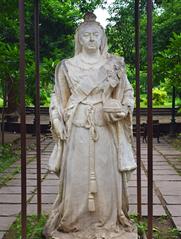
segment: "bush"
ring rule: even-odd
[[[19,153],[14,148],[12,144],[3,144],[5,145],[0,145],[0,173],[1,173],[15,162],[17,161],[19,157]]]
[[[43,215],[38,219],[36,215],[31,215],[27,217],[27,239],[42,239],[42,232],[45,224],[47,220],[47,216],[43,214]],[[21,218],[19,215],[16,219],[16,220],[10,228],[6,238],[17,239],[21,239]]]
[[[0,98],[0,107],[3,107],[3,100],[4,99]]]
[[[161,89],[157,88],[154,88],[153,91],[153,104],[156,105],[164,105],[164,104],[167,99],[167,92],[163,89],[165,88],[159,88]]]

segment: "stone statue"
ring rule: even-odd
[[[107,39],[103,28],[96,20],[96,16],[92,13],[86,13],[84,20],[77,29],[75,36],[75,54],[73,58],[64,60],[56,66],[55,79],[55,90],[52,95],[50,109],[50,116],[53,136],[55,140],[55,146],[49,161],[50,170],[55,172],[59,176],[60,182],[58,195],[54,204],[43,233],[46,238],[63,239],[135,239],[137,236],[135,229],[128,217],[128,204],[127,183],[130,172],[136,168],[136,164],[133,156],[132,143],[132,114],[134,103],[133,90],[126,77],[124,58],[109,54],[107,50]]]

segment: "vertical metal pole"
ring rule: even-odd
[[[172,93],[172,115],[171,119],[170,128],[169,136],[171,137],[175,137],[176,135],[176,126],[175,122],[176,124],[175,117],[175,97],[176,91],[175,86],[173,86]]]
[[[3,89],[3,101],[2,116],[2,122],[1,126],[2,138],[2,144],[3,146],[5,142],[4,137],[5,139],[4,130],[4,119],[5,115],[6,101],[6,84],[4,80]]]
[[[20,115],[20,119],[21,125],[20,123],[21,135],[21,215],[22,235],[22,239],[26,239],[26,234],[27,218],[26,220],[27,215],[26,194],[26,126],[25,105],[25,36],[24,7],[24,0],[19,0],[19,11],[20,31],[20,42],[19,40],[20,46],[20,63],[19,67],[20,75]]]
[[[153,182],[153,129],[152,108],[152,89],[153,85],[152,78],[152,68],[153,54],[152,33],[152,10],[153,4],[152,0],[147,0],[147,70],[148,96],[148,111],[147,116],[148,128],[147,132],[148,132],[148,153],[147,157],[148,159],[148,239],[152,239],[153,233]]]
[[[175,86],[173,86],[172,95],[172,116],[171,123],[174,124],[175,124],[175,103],[176,91]]]
[[[140,49],[139,51],[140,45],[140,2],[139,0],[135,0],[135,55],[136,79],[136,145],[137,165],[137,209],[138,219],[140,220],[142,215],[141,200],[141,147],[140,142],[141,138],[140,129]]]
[[[2,119],[1,130],[2,134],[1,141],[2,139],[2,144],[3,146],[5,142],[4,137],[4,115],[5,107],[3,102],[2,115]]]
[[[36,89],[36,97],[35,114],[36,134],[36,143],[37,163],[37,214],[39,218],[41,214],[41,153],[40,134],[40,79],[39,64],[40,60],[39,49],[39,7],[39,0],[35,0],[34,3],[34,14],[35,34],[35,69]]]

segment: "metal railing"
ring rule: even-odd
[[[19,68],[20,72],[20,87],[21,91],[20,98],[21,131],[21,196],[21,212],[22,234],[22,239],[26,239],[27,213],[26,192],[27,194],[26,185],[26,129],[25,94],[25,37],[24,4],[25,0],[19,0],[19,10],[20,32],[20,64]],[[148,133],[148,156],[147,154],[148,162],[148,239],[152,239],[153,225],[153,154],[153,134],[152,111],[152,56],[153,52],[152,47],[152,0],[147,0],[147,72],[148,94]],[[136,137],[136,141],[137,171],[137,211],[140,221],[142,216],[141,185],[141,164],[140,121],[140,54],[139,50],[140,46],[140,0],[135,0],[135,49],[136,53],[135,57],[136,79],[136,122],[137,128]],[[37,156],[37,216],[41,216],[41,157],[40,150],[41,152],[40,143],[40,85],[39,62],[39,7],[40,1],[36,0],[34,2],[34,11],[35,21],[34,25],[35,31],[35,59],[36,67],[35,71],[36,85],[36,108],[35,112],[36,126],[36,134]]]
[[[21,91],[20,98],[20,107],[21,137],[21,214],[22,234],[22,238],[25,239],[26,237],[27,216],[27,202],[26,204],[27,198],[26,169],[26,124],[25,103],[25,26],[24,5],[24,0],[19,0],[19,11],[20,31],[20,43],[19,41],[20,47],[20,59],[19,63],[20,79],[20,86],[19,90]]]

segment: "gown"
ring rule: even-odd
[[[92,65],[84,63],[79,55],[62,62],[57,66],[55,77],[55,93],[53,94],[50,109],[50,118],[53,123],[53,118],[58,118],[65,126],[67,131],[66,140],[56,141],[60,144],[55,150],[54,155],[56,155],[56,149],[60,164],[60,168],[58,172],[60,180],[58,195],[54,203],[47,223],[44,230],[44,234],[53,238],[83,239],[104,238],[108,239],[115,238],[130,238],[123,236],[129,233],[131,239],[136,238],[134,230],[130,232],[130,228],[133,228],[127,217],[128,209],[127,182],[127,174],[136,168],[132,150],[131,139],[131,117],[134,101],[132,88],[127,79],[123,73],[115,86],[113,83],[113,90],[117,90],[117,101],[121,104],[126,103],[130,110],[129,117],[119,123],[122,127],[118,128],[118,123],[109,124],[105,119],[103,106],[104,108],[103,96],[106,88],[110,83],[107,76],[107,67],[110,68],[110,57],[120,68],[124,67],[123,59],[112,56],[107,57],[101,62]],[[121,157],[126,157],[125,162],[120,165],[118,155],[121,146]],[[118,139],[118,131],[122,138]]]

